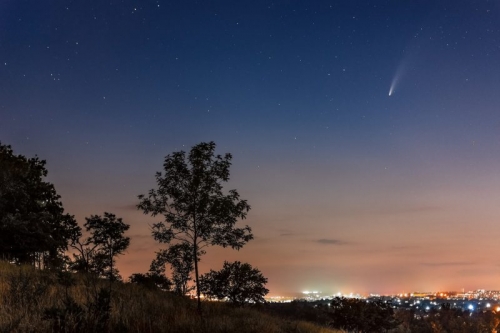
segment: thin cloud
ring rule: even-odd
[[[286,237],[302,235],[303,237],[304,233],[298,233],[294,230],[289,228],[281,228],[276,231],[279,232],[279,236],[282,237]]]
[[[393,207],[386,209],[380,209],[372,211],[371,213],[382,215],[405,214],[409,214],[422,213],[439,211],[444,209],[444,207],[433,205],[410,205],[408,206],[397,207]]]
[[[335,239],[319,239],[314,241],[317,243],[327,245],[345,245],[349,243],[341,240]]]
[[[118,207],[118,208],[126,210],[136,211],[138,210],[137,208],[137,204],[126,204],[128,205],[123,205]]]
[[[271,242],[272,240],[271,238],[261,237],[254,236],[254,240],[253,238],[252,243],[256,243],[263,244]]]
[[[390,248],[393,250],[408,250],[419,249],[423,247],[416,245],[402,245],[400,246],[394,246]]]
[[[477,264],[474,262],[437,262],[435,263],[420,263],[420,265],[430,267],[444,267],[463,266],[469,266]]]

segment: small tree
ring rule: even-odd
[[[244,244],[253,238],[250,227],[238,228],[234,227],[237,221],[245,218],[250,207],[245,200],[240,200],[237,190],[230,190],[227,195],[222,192],[222,183],[229,181],[229,171],[232,155],[227,153],[224,157],[214,154],[216,144],[212,142],[199,144],[193,147],[188,155],[183,151],[176,152],[166,156],[164,163],[164,174],[157,172],[156,177],[158,189],[152,189],[147,196],[139,195],[140,202],[137,207],[145,213],[154,216],[163,215],[164,220],[153,225],[153,237],[161,243],[183,243],[188,245],[193,253],[193,257],[198,303],[198,310],[201,314],[201,306],[198,263],[200,256],[204,253],[203,249],[211,245],[240,249]]]
[[[104,217],[97,215],[93,215],[89,218],[86,218],[85,229],[90,234],[86,239],[82,240],[81,230],[73,233],[71,247],[77,251],[74,255],[75,260],[73,264],[73,269],[86,272],[93,273],[111,280],[115,279],[119,277],[117,270],[114,267],[115,257],[123,253],[128,247],[130,243],[130,238],[123,235],[129,229],[129,225],[124,223],[121,218],[118,218],[113,214],[105,212]]]
[[[212,270],[208,273],[201,276],[200,283],[201,292],[205,295],[211,298],[215,298],[221,300],[227,299],[234,304],[241,305],[250,302],[258,303],[265,302],[264,297],[269,291],[265,286],[267,280],[258,269],[254,268],[249,264],[236,261],[232,263],[225,261],[223,267],[220,271],[214,271]]]
[[[168,249],[163,249],[158,252],[156,258],[152,262],[150,271],[155,272],[160,275],[165,274],[166,269],[165,268],[166,264],[170,264],[172,273],[172,278],[175,292],[180,295],[185,295],[193,289],[188,285],[191,280],[191,274],[194,268],[194,258],[191,244],[183,243],[179,243],[169,247]]]

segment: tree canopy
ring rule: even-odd
[[[62,265],[64,253],[67,248],[70,237],[74,230],[79,228],[73,216],[65,213],[60,198],[52,184],[44,180],[47,175],[46,162],[37,157],[29,158],[22,155],[15,155],[11,147],[0,143],[0,257],[11,262],[30,264],[40,268],[45,267],[53,267]]]
[[[150,190],[148,195],[140,195],[138,209],[153,216],[163,216],[163,220],[153,225],[153,237],[161,243],[171,244],[182,243],[188,245],[193,254],[196,286],[197,286],[198,308],[201,312],[198,264],[199,258],[204,252],[204,248],[214,245],[239,249],[247,242],[253,238],[250,227],[246,226],[242,228],[235,227],[237,220],[245,218],[250,208],[246,200],[241,200],[237,190],[229,190],[227,194],[223,194],[223,183],[229,180],[229,170],[232,158],[231,154],[215,155],[216,146],[214,142],[196,144],[187,155],[184,151],[178,151],[166,156],[163,165],[164,173],[158,172],[156,178],[158,188]]]
[[[267,280],[258,269],[254,268],[249,264],[236,261],[232,263],[225,261],[223,267],[220,271],[214,271],[212,270],[208,273],[201,276],[200,283],[201,292],[210,298],[215,298],[221,300],[227,299],[234,304],[239,305],[250,302],[257,303],[265,302],[264,297],[269,291],[265,286]]]
[[[77,271],[83,271],[89,273],[93,273],[99,276],[112,280],[120,277],[114,265],[116,256],[122,254],[128,247],[130,243],[130,238],[123,235],[129,229],[129,225],[124,223],[122,219],[117,217],[111,213],[105,212],[104,216],[94,215],[86,219],[84,226],[89,235],[83,240],[81,230],[77,230],[73,233],[71,247],[76,251],[72,268]]]

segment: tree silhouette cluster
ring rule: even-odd
[[[239,250],[254,237],[249,226],[237,227],[236,223],[247,216],[250,207],[246,200],[242,200],[235,189],[223,193],[223,184],[229,181],[232,154],[215,155],[215,142],[196,144],[189,152],[179,151],[166,156],[163,165],[165,171],[156,173],[157,188],[149,191],[148,195],[140,195],[138,208],[146,214],[163,217],[162,221],[152,224],[152,234],[155,240],[169,246],[158,251],[148,273],[131,275],[130,281],[172,291],[184,296],[193,290],[193,279],[197,295],[198,308],[201,313],[201,292],[211,298],[225,299],[237,304],[249,302],[262,302],[268,291],[264,286],[267,280],[259,271],[248,264],[225,262],[222,270],[218,272],[212,271],[200,277],[198,263],[209,246],[221,246]],[[82,229],[72,215],[65,213],[59,196],[51,183],[44,181],[47,174],[44,160],[15,155],[10,146],[0,145],[0,258],[18,264],[30,264],[39,268],[53,268],[81,272],[112,281],[120,279],[116,264],[116,257],[124,253],[130,243],[130,237],[123,236],[130,226],[110,212],[86,218]],[[171,280],[166,276],[167,266],[170,266]],[[65,254],[69,247],[72,253],[72,260]]]
[[[104,216],[94,215],[86,219],[85,230],[90,236],[83,238],[81,229],[78,229],[72,234],[70,246],[75,250],[74,256],[74,260],[71,264],[71,268],[76,271],[80,271],[95,274],[100,277],[104,277],[113,280],[120,278],[118,271],[115,267],[116,256],[123,253],[128,247],[130,243],[130,238],[123,235],[129,229],[129,225],[125,224],[121,218],[117,218],[114,214],[105,212]]]
[[[190,290],[187,285],[193,270],[198,302],[198,309],[201,313],[201,295],[202,291],[198,263],[206,248],[210,246],[230,247],[238,250],[253,238],[250,227],[239,228],[235,226],[239,219],[245,219],[250,207],[246,200],[241,200],[237,190],[229,190],[227,194],[223,194],[223,183],[228,182],[232,156],[231,154],[215,155],[215,142],[196,144],[187,155],[183,150],[166,156],[163,165],[165,171],[156,173],[157,189],[151,189],[147,195],[140,195],[138,209],[154,217],[162,216],[164,220],[153,224],[152,231],[154,239],[161,243],[168,244],[168,248],[159,251],[151,267],[152,271],[165,272],[160,268],[168,263],[172,267],[175,289],[182,294]],[[232,268],[241,268],[239,265]],[[207,293],[212,291],[205,289]]]
[[[86,218],[85,232],[91,235],[84,239],[81,228],[72,215],[65,213],[60,198],[52,184],[44,180],[47,175],[46,162],[37,157],[27,158],[22,155],[15,155],[11,147],[0,143],[0,258],[16,264],[29,264],[39,268],[62,269],[69,268],[75,271],[81,271],[112,279],[119,277],[118,272],[114,266],[116,256],[123,253],[130,243],[130,239],[122,235],[130,228],[121,219],[110,213],[105,212],[103,217],[96,215]],[[73,261],[65,254],[69,247],[75,251]]]

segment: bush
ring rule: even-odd
[[[227,299],[234,304],[239,305],[250,302],[255,303],[261,303],[265,302],[264,297],[269,291],[265,286],[267,280],[258,269],[254,268],[248,263],[242,263],[238,261],[231,263],[226,261],[220,271],[212,271],[200,277],[200,289],[202,293],[210,298],[215,298],[221,300]]]

